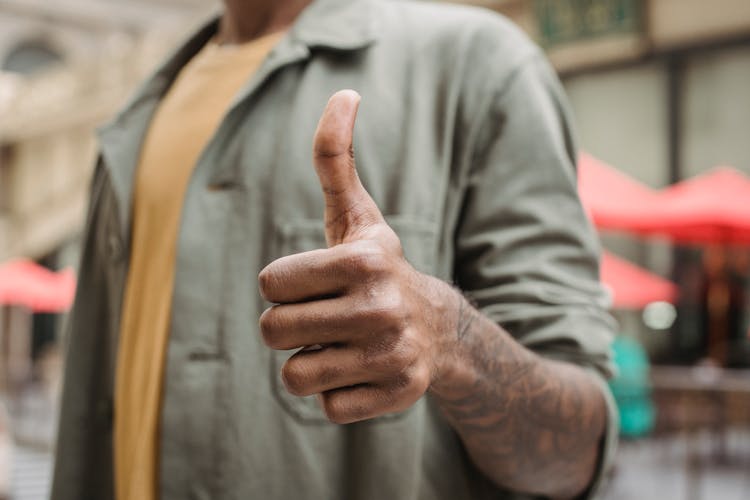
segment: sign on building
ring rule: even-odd
[[[643,17],[643,0],[534,0],[534,7],[537,21],[539,25],[540,43],[548,47],[576,41],[581,41],[616,34],[633,34],[642,32],[644,28]]]

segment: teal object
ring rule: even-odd
[[[622,436],[633,438],[646,435],[653,429],[655,420],[655,409],[651,397],[650,374],[650,363],[644,349],[638,341],[632,337],[620,334],[613,343],[614,361],[619,373],[609,384],[620,413],[620,432]]]

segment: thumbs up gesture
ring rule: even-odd
[[[275,304],[260,316],[260,330],[264,341],[270,348],[280,350],[301,349],[282,366],[282,378],[288,391],[297,396],[317,395],[328,418],[334,423],[348,423],[405,410],[419,399],[440,374],[442,363],[456,341],[458,295],[450,286],[435,278],[419,273],[405,260],[398,236],[386,223],[379,209],[358,178],[353,155],[353,130],[360,98],[355,91],[343,90],[331,97],[322,115],[314,139],[314,162],[325,203],[325,232],[328,248],[283,257],[269,264],[259,275],[260,292],[265,299]]]

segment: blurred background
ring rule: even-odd
[[[581,195],[606,248],[601,277],[611,291],[620,333],[614,348],[621,375],[611,383],[621,413],[622,443],[607,491],[608,499],[750,499],[750,178],[750,0],[488,0],[460,2],[492,8],[510,17],[544,47],[563,82],[576,117],[582,153],[579,162]],[[114,113],[137,84],[179,39],[218,6],[202,0],[56,0],[0,0],[0,499],[42,499],[48,496],[62,363],[65,315],[72,302],[82,226],[95,150],[94,129]]]

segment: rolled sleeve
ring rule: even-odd
[[[613,374],[611,350],[614,322],[608,313],[609,297],[599,281],[599,243],[582,207],[577,193],[575,165],[576,150],[567,107],[559,81],[540,52],[526,58],[488,94],[475,135],[473,156],[467,170],[461,215],[456,234],[456,253],[455,282],[485,315],[494,320],[525,346],[543,356],[580,365],[592,372],[605,397],[609,413],[607,431],[597,475],[589,491],[590,496],[597,495],[602,477],[611,462],[617,439],[617,411],[605,380]]]

